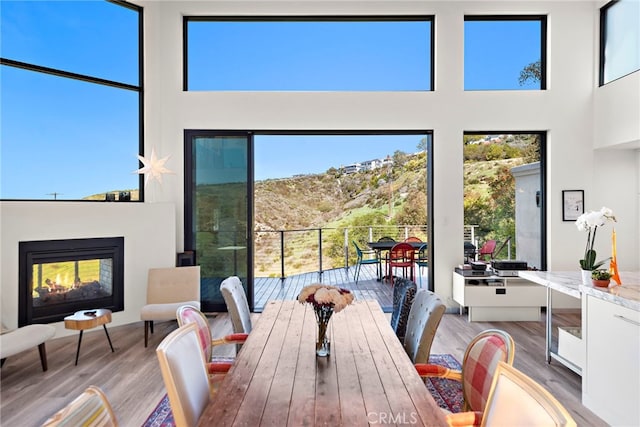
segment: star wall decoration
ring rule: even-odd
[[[143,167],[133,173],[144,174],[145,176],[145,188],[150,179],[155,179],[162,185],[162,174],[174,174],[174,172],[166,168],[165,165],[170,156],[168,156],[158,159],[154,148],[152,148],[151,155],[149,159],[142,156],[138,155],[138,159],[143,163]]]

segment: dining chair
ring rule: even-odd
[[[515,343],[511,335],[504,331],[496,329],[488,329],[476,335],[468,345],[464,354],[461,371],[450,369],[442,366],[425,363],[419,363],[415,365],[417,370],[421,377],[435,377],[446,378],[458,381],[462,384],[463,400],[461,407],[461,411],[476,411],[480,412],[484,410],[498,362],[502,361],[512,365],[515,354]]]
[[[420,289],[416,293],[409,313],[403,345],[408,355],[414,364],[419,364],[428,362],[432,344],[440,322],[446,309],[446,305],[442,301],[435,293],[425,289]]]
[[[494,259],[494,254],[497,244],[497,240],[487,240],[482,246],[478,252],[478,259],[482,261],[487,261],[487,256],[489,261]]]
[[[85,389],[82,393],[66,406],[57,412],[44,422],[43,427],[83,426],[84,427],[117,427],[118,423],[113,409],[107,397],[99,387],[92,385]]]
[[[423,241],[419,238],[415,236],[409,236],[403,241],[405,242],[412,243],[410,242],[419,243]]]
[[[392,328],[401,342],[404,342],[404,338],[406,333],[408,317],[414,300],[417,289],[416,283],[407,278],[401,278],[397,280],[393,289],[393,307],[390,324]]]
[[[240,333],[249,334],[252,329],[251,313],[245,291],[241,281],[237,276],[230,276],[221,282],[220,289],[231,320],[234,333]],[[242,344],[237,344],[236,347],[239,352]]]
[[[508,426],[556,426],[575,427],[577,424],[570,414],[562,404],[542,386],[531,378],[510,364],[501,361],[497,364],[486,405],[482,413],[468,412],[447,415],[448,425],[478,425],[478,420],[481,427]]]
[[[153,334],[154,321],[169,321],[176,320],[176,310],[181,306],[187,304],[200,309],[200,266],[188,266],[186,267],[152,268],[148,270],[147,293],[147,304],[142,307],[140,317],[144,322],[144,344],[146,348],[148,344],[149,331]]]
[[[198,329],[194,323],[189,323],[173,331],[163,339],[156,349],[163,381],[165,385],[176,427],[192,427],[196,425],[213,395],[213,389],[206,372],[204,355],[201,350],[198,335]]]
[[[387,271],[387,277],[389,277],[389,269],[388,265],[389,257],[389,252],[391,251],[386,251],[385,255],[383,257],[382,252],[381,250],[380,253],[379,257],[381,261],[381,271]],[[376,241],[379,242],[396,243],[395,239],[389,236],[382,236]],[[384,269],[382,267],[382,263],[383,259],[386,265]],[[381,273],[381,279],[384,279],[383,275]]]
[[[389,252],[388,265],[389,274],[391,285],[394,286],[394,268],[403,268],[403,274],[406,278],[407,268],[409,271],[409,276],[413,281],[414,279],[415,248],[410,244],[405,242],[401,242],[394,245]]]
[[[422,283],[423,269],[428,267],[428,247],[426,243],[421,245],[418,250],[416,254],[416,260],[415,262],[418,268],[419,278],[419,283],[422,288]]]
[[[243,333],[238,333],[230,334],[218,339],[213,339],[208,319],[202,312],[195,307],[187,305],[184,305],[177,309],[176,316],[179,326],[183,326],[187,324],[192,323],[196,325],[198,332],[199,341],[205,358],[207,370],[210,380],[217,384],[219,381],[230,368],[234,361],[234,357],[219,357],[213,356],[213,348],[218,345],[235,344],[240,344],[245,342],[248,335]]]
[[[355,241],[352,241],[356,251],[357,258],[356,262],[354,275],[355,283],[357,284],[362,265],[376,265],[377,271],[377,275],[380,279],[381,275],[381,263],[380,258],[376,250],[362,250]]]

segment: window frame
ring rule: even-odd
[[[0,65],[72,80],[79,81],[125,90],[138,92],[138,150],[139,155],[144,155],[144,52],[144,41],[143,37],[144,33],[144,23],[143,8],[123,0],[105,0],[106,2],[129,9],[137,13],[138,37],[137,43],[138,53],[138,84],[135,85],[73,72],[10,59],[4,57],[0,57]],[[75,202],[79,201],[84,202],[101,202],[104,200],[64,199],[37,199],[15,198],[0,198],[0,201],[10,201],[65,202],[70,201]],[[141,173],[138,179],[139,200],[126,200],[126,202],[144,202],[144,177]]]
[[[418,21],[426,21],[430,22],[430,30],[429,34],[430,40],[430,77],[429,81],[430,89],[426,90],[412,90],[416,92],[435,92],[435,15],[338,15],[334,16],[330,15],[315,15],[285,16],[281,15],[269,16],[207,15],[209,16],[183,16],[183,92],[191,92],[188,88],[188,61],[189,57],[188,42],[188,26],[189,22],[214,22],[218,21],[223,22],[365,22],[369,21],[376,22],[407,21],[415,22]],[[387,90],[370,90],[368,91],[357,91],[360,92],[384,92]],[[294,90],[282,90],[274,92],[294,92]],[[213,92],[219,92],[223,90],[210,90]],[[341,91],[329,91],[332,92],[343,92]]]
[[[540,80],[540,87],[538,91],[547,90],[547,15],[542,14],[524,15],[474,15],[464,15],[464,22],[471,21],[540,21],[540,58],[541,66],[540,71],[541,75]],[[464,89],[465,92],[479,91],[516,90],[525,90],[523,89],[474,89],[470,90]],[[466,65],[463,65],[463,76],[466,71]]]
[[[614,6],[620,2],[620,0],[612,0],[600,8],[599,26],[600,24],[599,33],[599,79],[598,83],[600,87],[629,75],[635,72],[640,71],[640,67],[627,73],[614,78],[608,81],[605,81],[605,68],[606,62],[605,51],[607,35],[607,27],[606,23],[607,19],[607,12]]]

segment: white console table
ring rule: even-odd
[[[608,289],[582,285],[579,271],[567,272],[521,271],[520,277],[546,287],[548,299],[546,333],[546,354],[548,363],[552,357],[582,375],[582,404],[612,426],[640,426],[640,362],[640,281],[640,272],[621,272],[622,285],[618,286],[612,282]],[[552,290],[581,299],[582,314],[581,319],[582,338],[579,342],[580,349],[584,354],[584,362],[581,370],[572,362],[551,350],[551,331],[552,313],[551,294]]]
[[[463,307],[468,307],[468,321],[540,321],[540,309],[545,305],[544,289],[517,276],[506,277],[493,275],[487,270],[484,275],[467,276],[453,271],[453,298],[460,306],[461,314]]]

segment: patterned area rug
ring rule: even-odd
[[[149,416],[143,425],[143,427],[174,427],[175,425],[168,398],[166,393],[154,410]]]
[[[439,406],[452,412],[460,412],[462,397],[462,389],[460,383],[451,380],[436,378],[428,378],[425,382],[426,386],[433,396],[436,402]],[[174,427],[175,425],[167,394],[165,395],[154,410],[149,416],[142,427]],[[450,354],[432,354],[430,357],[430,363],[437,364],[453,369],[461,370],[461,364]]]
[[[461,384],[457,381],[440,378],[426,378],[425,384],[439,406],[452,412],[460,412],[463,393]],[[461,370],[461,364],[450,354],[431,354],[429,360],[430,363],[445,366],[451,369]]]

